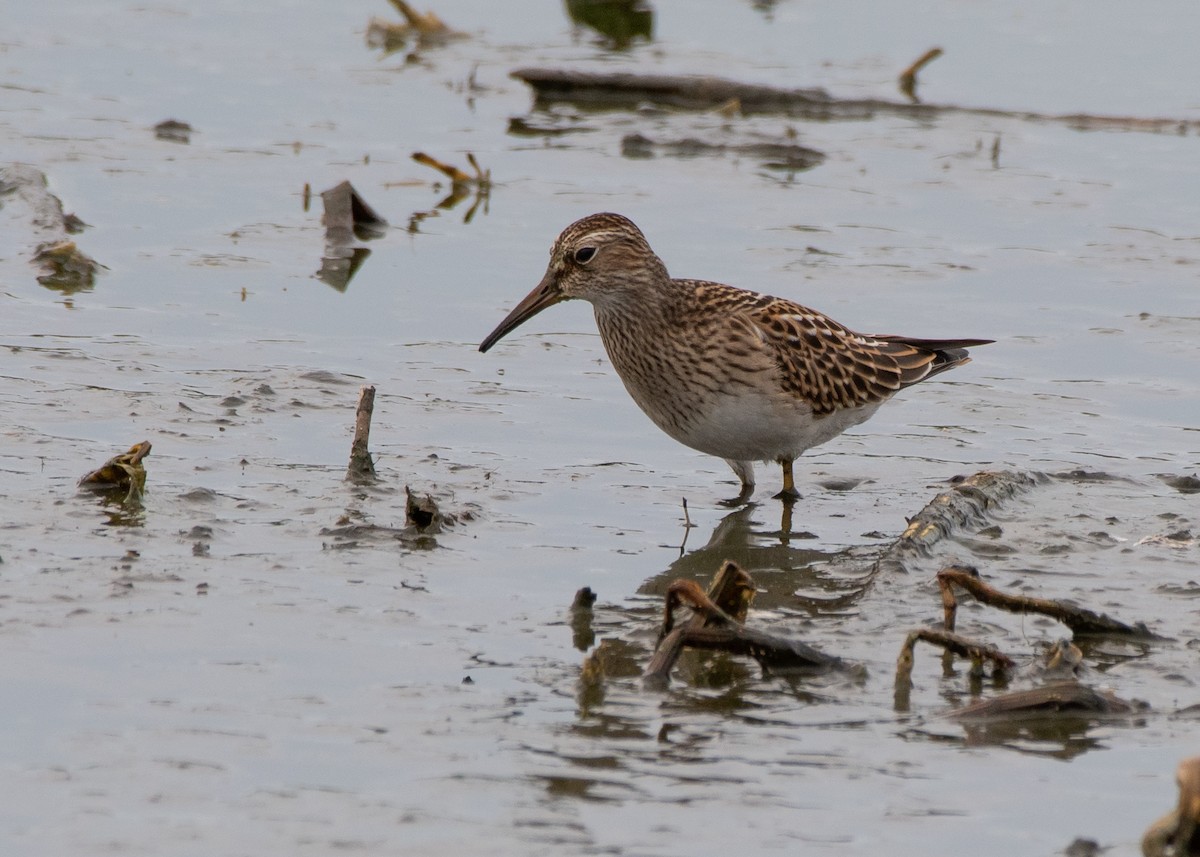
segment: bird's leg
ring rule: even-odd
[[[731,506],[739,506],[745,504],[753,494],[755,486],[755,480],[753,466],[753,462],[730,459],[724,459],[739,478],[741,485],[740,493],[734,498],[722,501],[722,505]]]
[[[800,494],[796,489],[794,484],[793,467],[793,459],[780,459],[779,462],[782,468],[783,482],[783,489],[774,497],[788,504],[793,503],[800,498]]]

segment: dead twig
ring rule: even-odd
[[[754,657],[764,669],[831,669],[842,665],[840,659],[824,654],[802,642],[781,638],[768,633],[747,628],[743,625],[754,593],[754,584],[749,574],[732,561],[726,561],[718,571],[706,592],[692,580],[676,580],[668,589],[664,604],[664,617],[656,650],[643,674],[644,681],[654,684],[665,684],[676,661],[686,647],[719,650]],[[674,612],[681,606],[691,609],[692,615],[680,625],[675,625]]]
[[[986,605],[1021,614],[1033,613],[1050,617],[1066,625],[1076,635],[1117,635],[1150,638],[1156,636],[1142,623],[1131,626],[1103,614],[1060,601],[1006,593],[989,585],[982,580],[975,569],[964,566],[948,566],[937,573],[937,579],[942,599],[944,614],[944,626],[947,631],[954,631],[957,605],[953,587],[959,587]]]
[[[423,152],[416,152],[411,156],[414,161],[437,170],[451,180],[450,193],[437,204],[434,212],[417,212],[413,217],[416,223],[439,210],[450,210],[474,193],[474,201],[464,216],[463,223],[470,223],[481,204],[487,214],[492,184],[490,170],[482,169],[473,154],[468,152],[465,157],[475,172],[474,177],[453,165],[442,162]]]
[[[920,103],[916,93],[917,85],[917,75],[924,67],[934,60],[943,55],[943,50],[935,46],[924,53],[899,75],[898,83],[900,91],[915,104]]]
[[[1014,660],[993,645],[979,642],[947,631],[925,628],[912,631],[907,636],[897,660],[895,684],[897,694],[911,687],[911,675],[915,659],[914,650],[917,642],[922,641],[932,644],[960,657],[969,658],[975,670],[982,671],[984,663],[991,663],[994,674],[1008,673],[1016,666]]]

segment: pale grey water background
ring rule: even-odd
[[[368,18],[393,15],[386,3],[4,4],[0,56],[2,160],[40,167],[65,205],[92,225],[77,241],[108,268],[91,291],[66,298],[35,283],[26,213],[10,196],[0,200],[0,528],[1,836],[5,854],[710,854],[742,852],[1054,854],[1081,835],[1130,854],[1146,824],[1172,804],[1174,763],[1199,749],[1197,721],[1171,713],[1200,701],[1196,665],[1198,547],[1153,537],[1200,530],[1196,502],[1154,476],[1200,468],[1200,141],[1191,135],[1075,131],[1059,125],[963,116],[828,123],[651,112],[532,116],[530,92],[507,74],[522,65],[692,73],[891,99],[897,71],[934,43],[948,52],[921,76],[925,101],[1043,111],[1200,118],[1193,3],[814,6],[808,3],[656,3],[655,41],[614,53],[554,4],[459,2],[435,10],[469,37],[406,61],[363,45]],[[541,275],[552,238],[575,217],[609,208],[634,217],[676,276],[705,276],[796,298],[862,330],[997,338],[969,367],[905,394],[866,425],[805,458],[795,528],[816,538],[780,540],[773,468],[761,468],[760,505],[736,517],[717,502],[733,492],[725,465],[672,444],[637,412],[608,366],[585,305],[557,307],[484,356],[475,345]],[[980,740],[938,715],[969,697],[965,668],[943,677],[937,657],[919,652],[911,712],[893,711],[890,670],[905,631],[941,617],[931,574],[948,555],[975,561],[995,583],[1144,620],[1171,641],[1144,648],[1108,643],[1090,652],[1091,680],[1154,706],[1146,717],[1046,735]],[[706,575],[726,555],[748,564],[763,588],[756,620],[867,665],[867,679],[764,680],[750,664],[660,693],[616,677],[600,700],[581,695],[566,605],[583,584],[598,590],[597,634],[629,644],[644,663],[661,585],[678,574],[684,496],[694,522],[682,571]],[[986,468],[1105,471],[1116,481],[1053,483],[1002,509],[998,544],[966,539],[842,607],[807,609],[790,594],[840,593],[849,585],[808,562],[880,544],[954,475]],[[301,211],[303,183],[319,191],[347,177],[393,225],[343,294],[314,279],[323,245],[319,211]],[[778,137],[789,125],[827,161],[792,177],[743,157],[622,158],[620,137]],[[327,531],[342,519],[400,526],[405,482],[474,517],[421,550],[380,535],[348,548]],[[133,527],[73,487],[84,471],[143,437],[153,442],[144,515]],[[461,166],[471,150],[496,179],[488,211],[463,224],[463,205],[406,233],[407,218],[440,200],[433,172],[408,160],[419,149]],[[366,493],[342,482],[359,383],[380,388],[372,443],[384,481]],[[1062,628],[966,609],[963,628],[1027,657]],[[511,116],[589,130],[546,139],[506,134]],[[155,140],[151,126],[172,117],[197,128],[188,146]],[[821,489],[824,478],[868,479],[849,493]]]

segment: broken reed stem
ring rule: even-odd
[[[347,478],[354,481],[367,481],[375,478],[376,474],[368,445],[375,395],[375,386],[366,385],[361,388],[356,414],[355,428],[347,474]]]

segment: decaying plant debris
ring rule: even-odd
[[[754,594],[754,584],[750,575],[733,561],[726,561],[716,573],[706,593],[695,581],[680,579],[671,584],[665,597],[663,621],[656,650],[644,673],[644,679],[651,684],[665,684],[678,657],[688,647],[715,650],[753,657],[766,670],[783,670],[826,671],[844,666],[841,659],[825,654],[802,642],[746,627],[744,623]],[[675,610],[687,607],[692,612],[687,620],[675,626]]]
[[[31,260],[42,270],[36,279],[42,285],[68,295],[93,288],[97,273],[105,268],[81,250],[71,236],[80,233],[86,226],[76,215],[64,213],[61,200],[49,191],[47,178],[41,170],[22,164],[12,164],[0,168],[0,195],[14,194],[24,202],[29,209],[35,246]]]
[[[98,468],[86,474],[78,482],[80,488],[126,502],[139,501],[145,491],[146,473],[143,461],[151,449],[151,442],[143,441],[134,445],[126,452],[113,457]]]
[[[1124,715],[1145,711],[1145,705],[1121,699],[1109,691],[1095,689],[1075,680],[1065,680],[1028,689],[1015,691],[967,705],[948,713],[949,718],[962,721],[995,718],[1019,718],[1023,717],[1071,714],[1082,715]]]
[[[898,657],[894,691],[898,709],[907,709],[916,642],[923,641],[942,648],[946,653],[970,659],[973,674],[982,673],[985,663],[991,663],[994,676],[1002,676],[1014,668],[1014,660],[994,646],[954,634],[957,605],[954,588],[963,588],[983,604],[1016,613],[1045,615],[1064,623],[1077,635],[1108,635],[1150,640],[1156,637],[1142,624],[1130,625],[1066,602],[1005,593],[984,583],[975,569],[963,566],[946,566],[937,575],[944,613],[943,629],[919,629],[909,633]],[[960,708],[948,715],[956,719],[1057,714],[1126,714],[1141,710],[1137,704],[1120,699],[1108,691],[1094,690],[1072,678],[1006,694]],[[1061,672],[1064,665],[1072,671],[1079,665],[1080,653],[1069,643],[1050,650],[1055,661],[1048,671]]]

